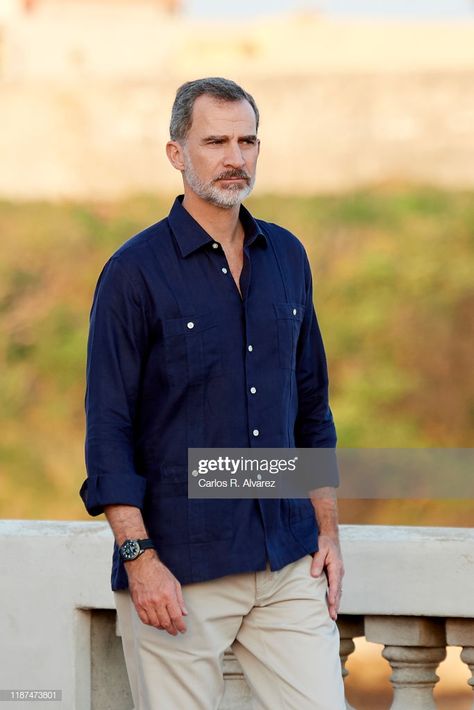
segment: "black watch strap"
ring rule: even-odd
[[[126,539],[119,549],[121,559],[125,562],[135,560],[147,549],[154,549],[155,545],[151,539],[147,538],[147,539]]]

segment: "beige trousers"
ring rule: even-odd
[[[128,591],[115,592],[115,597],[128,674],[136,710],[217,710],[224,692],[223,669],[223,652],[230,646],[241,665],[254,697],[253,706],[256,710],[345,710],[345,705],[339,653],[339,635],[336,623],[329,616],[326,599],[327,579],[323,573],[319,579],[310,576],[311,555],[307,555],[277,571],[264,571],[236,574],[205,582],[183,585],[183,595],[188,614],[185,618],[187,632],[176,636],[142,623],[137,614]]]

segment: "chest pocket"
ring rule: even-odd
[[[279,360],[279,364],[281,368],[295,370],[296,364],[296,352],[298,339],[304,314],[304,305],[297,303],[273,303],[277,329]]]
[[[166,368],[171,386],[202,383],[212,378],[221,375],[223,370],[222,346],[220,340],[218,319],[216,312],[212,311],[195,315],[163,320],[162,324],[164,341]]]

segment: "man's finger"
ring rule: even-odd
[[[145,609],[141,607],[136,607],[136,610],[139,617],[143,624],[150,625],[150,621],[147,613]]]
[[[149,600],[145,601],[141,601],[134,599],[132,594],[132,600],[135,606],[138,615],[141,620],[144,624],[154,626],[152,627],[160,628],[160,623],[158,615],[156,609],[155,604]]]
[[[177,594],[178,602],[181,608],[183,614],[187,615],[188,613],[187,609],[186,608],[181,586],[178,581],[176,584],[176,590]]]
[[[326,572],[328,577],[328,583],[330,588],[337,588],[341,586],[342,576],[342,569],[337,563],[329,563],[326,568]]]
[[[333,592],[330,588],[328,591],[328,609],[330,617],[335,621],[337,617],[337,592]]]
[[[311,575],[316,577],[320,575],[323,569],[325,560],[325,556],[320,550],[313,556],[313,560],[311,566]]]
[[[170,619],[174,626],[179,632],[183,633],[186,631],[186,627],[179,604],[176,602],[168,605],[168,611]]]
[[[154,625],[152,620],[149,614],[149,605],[142,600],[131,590],[131,598],[137,613],[139,617],[142,622],[147,625]]]
[[[328,609],[331,617],[335,620],[337,619],[337,614],[339,610],[340,602],[342,594],[342,587],[341,578],[334,585],[329,585],[327,598],[328,600]]]
[[[158,616],[159,622],[162,628],[170,634],[176,636],[178,632],[173,622],[170,617],[170,616],[166,607],[161,607],[158,612]]]
[[[342,574],[338,568],[333,569],[332,570],[330,566],[327,570],[328,577],[329,593],[329,598],[330,602],[334,604],[336,601],[337,597],[340,593],[342,588]]]
[[[146,613],[148,620],[146,623],[151,626],[159,628],[160,624],[158,616],[153,606],[150,603],[150,605],[146,607]]]
[[[328,600],[330,605],[333,606],[336,604],[338,593],[339,595],[339,587],[334,584],[329,584],[328,591]]]

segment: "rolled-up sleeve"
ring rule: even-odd
[[[147,480],[135,469],[133,430],[139,393],[140,377],[148,341],[147,310],[142,293],[116,255],[106,263],[99,277],[95,291],[90,316],[90,323],[87,352],[85,406],[86,421],[85,457],[87,476],[80,490],[80,495],[89,514],[94,516],[102,513],[105,505],[122,503],[142,508]]]
[[[323,342],[313,303],[313,295],[311,271],[306,252],[304,256],[306,293],[306,307],[298,341],[297,354],[296,373],[298,392],[298,413],[295,425],[295,443],[297,447],[320,448],[335,448],[337,440],[336,431],[332,414],[329,404],[328,387],[329,387],[327,365]],[[331,477],[326,485],[333,485]]]

